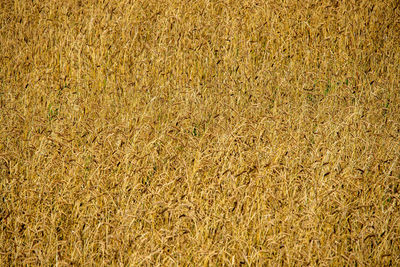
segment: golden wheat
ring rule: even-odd
[[[400,265],[400,7],[398,0],[380,1],[249,0],[237,1],[117,0],[103,1],[39,1],[15,0],[0,2],[0,171],[0,261],[2,265],[235,265],[363,265]]]

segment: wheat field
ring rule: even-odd
[[[217,0],[66,0],[16,0],[0,2],[0,263],[9,266],[34,265],[55,266],[107,265],[118,266],[366,266],[400,265],[400,5],[398,0],[345,0],[245,0],[239,1]]]

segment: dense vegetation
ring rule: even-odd
[[[398,0],[384,1],[249,0],[235,1],[120,0],[100,1],[13,0],[0,2],[0,262],[5,265],[139,265],[308,265],[400,265],[400,7]]]

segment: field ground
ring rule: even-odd
[[[398,0],[378,1],[254,0],[232,1],[123,0],[97,1],[92,0],[42,1],[15,0],[0,2],[0,260],[2,265],[180,265],[199,266],[244,265],[301,266],[308,265],[365,266],[400,265],[400,6]]]

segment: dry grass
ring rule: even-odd
[[[187,1],[167,0],[55,1],[16,0],[0,2],[0,63],[0,262],[5,265],[83,265],[89,264],[120,265],[326,265],[400,265],[400,7],[398,1],[327,1],[299,0]]]

